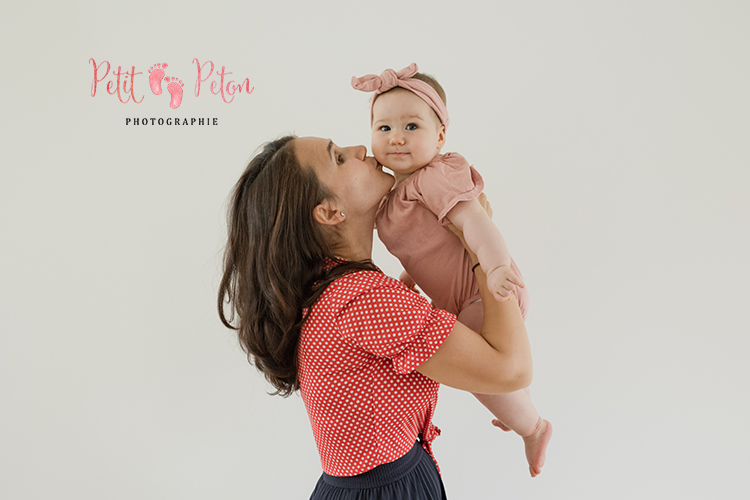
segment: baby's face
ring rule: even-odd
[[[408,175],[429,163],[439,152],[445,141],[445,128],[440,122],[438,117],[426,102],[408,90],[397,88],[377,97],[373,107],[372,142],[373,155],[380,163],[399,175]]]

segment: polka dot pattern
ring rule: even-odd
[[[452,330],[456,320],[454,315],[442,310],[432,308],[425,298],[412,292],[400,282],[375,271],[359,271],[345,276],[331,283],[313,307],[301,333],[298,353],[301,394],[307,410],[324,471],[332,476],[349,476],[359,474],[401,457],[409,451],[421,433],[427,451],[432,441],[441,432],[432,422],[437,399],[439,384],[415,371],[418,366],[431,357]]]

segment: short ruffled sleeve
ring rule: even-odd
[[[412,186],[407,196],[413,197],[436,215],[440,224],[447,225],[451,222],[446,218],[447,214],[457,203],[474,199],[483,191],[484,185],[482,177],[467,161],[463,156],[457,153],[448,153],[438,157],[429,164],[414,174],[418,176]]]
[[[446,311],[433,308],[425,298],[411,291],[399,282],[393,280],[393,284],[376,287],[358,294],[344,305],[335,317],[335,325],[341,337],[373,355],[391,360],[394,369],[397,373],[404,374],[412,372],[435,353],[452,330],[456,320],[454,315]]]

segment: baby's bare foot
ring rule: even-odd
[[[549,422],[540,417],[534,432],[528,436],[524,437],[525,449],[530,472],[532,477],[535,477],[541,473],[541,469],[545,462],[546,450],[547,446],[552,434],[552,427]]]

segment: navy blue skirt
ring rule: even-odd
[[[392,462],[380,465],[369,471],[355,476],[339,477],[323,473],[309,500],[445,500],[446,496],[441,478],[434,461],[418,442],[406,455]]]

